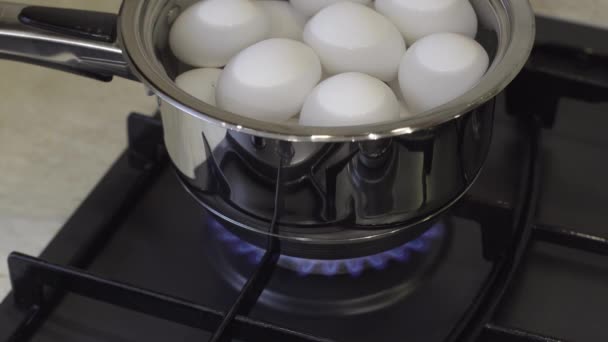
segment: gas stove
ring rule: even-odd
[[[602,326],[608,311],[608,232],[604,207],[608,200],[608,164],[605,159],[608,142],[603,128],[608,127],[608,32],[538,17],[538,43],[524,72],[496,99],[494,137],[486,166],[473,188],[450,211],[416,238],[371,255],[331,260],[311,259],[280,254],[282,241],[272,238],[253,244],[234,227],[206,212],[182,185],[169,163],[162,141],[162,125],[159,119],[133,113],[128,120],[130,146],[39,257],[14,253],[8,259],[14,291],[0,304],[0,341],[355,341],[608,341],[608,331]]]

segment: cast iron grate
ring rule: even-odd
[[[251,319],[246,316],[257,300],[273,271],[280,252],[280,243],[276,240],[269,240],[268,250],[261,265],[244,287],[231,309],[226,314],[189,301],[103,278],[81,270],[94,256],[94,251],[102,246],[109,232],[103,229],[97,229],[97,238],[90,241],[82,248],[90,253],[75,255],[69,264],[76,266],[65,266],[55,263],[17,253],[11,254],[9,264],[14,288],[13,297],[16,307],[20,309],[23,318],[12,332],[6,337],[6,341],[24,341],[31,337],[44,319],[65,293],[72,293],[192,327],[216,333],[210,341],[226,341],[234,338],[246,341],[270,340],[283,341],[330,341],[321,337],[313,336]],[[455,214],[477,220],[483,225],[488,225],[490,219],[499,217],[508,225],[515,224],[519,227],[518,234],[507,254],[491,256],[500,260],[475,304],[470,308],[470,313],[454,331],[451,338],[455,341],[477,340],[480,336],[484,339],[495,341],[563,341],[558,339],[495,325],[491,321],[494,310],[498,305],[530,241],[540,240],[608,256],[608,240],[582,234],[563,228],[532,225],[533,207],[536,199],[539,170],[538,145],[540,126],[531,122],[528,125],[530,140],[528,162],[523,171],[528,180],[522,193],[522,207],[516,209],[485,202],[468,196]],[[160,150],[150,140],[152,130],[158,132],[158,121],[139,115],[132,115],[130,119],[132,150],[139,146],[148,146],[148,151],[132,151],[125,158],[133,160],[135,156],[141,171],[135,179],[132,194],[126,197],[123,203],[128,204],[135,199],[139,191],[145,191],[145,185],[153,179],[165,162],[165,155],[151,152]],[[149,140],[147,144],[138,143],[134,131]],[[486,241],[484,245],[506,240],[502,237]],[[277,208],[280,208],[280,186],[277,186]],[[119,206],[113,216],[119,217],[121,210],[128,210]],[[161,134],[156,134],[157,143],[161,144]],[[493,246],[487,250],[505,250]],[[148,126],[149,130],[141,130],[142,126]]]
[[[245,341],[325,341],[329,340],[251,319],[247,317],[273,273],[280,253],[280,241],[269,239],[266,253],[261,264],[244,287],[229,311],[225,313],[185,300],[108,279],[83,271],[110,238],[121,219],[168,163],[162,144],[162,130],[159,120],[133,113],[128,121],[130,149],[117,161],[117,165],[136,165],[137,169],[123,167],[113,168],[87,201],[103,198],[110,192],[115,198],[110,206],[105,202],[102,220],[92,225],[88,221],[89,212],[78,212],[61,232],[82,248],[70,254],[61,246],[63,239],[59,239],[38,258],[16,253],[8,258],[13,291],[5,303],[11,303],[9,329],[0,332],[0,341],[16,342],[29,340],[67,292],[214,333],[210,341],[228,341],[236,338]],[[582,234],[568,228],[534,224],[534,220],[541,170],[539,142],[542,126],[551,126],[553,121],[555,98],[562,95],[577,96],[581,94],[561,94],[560,92],[574,87],[559,87],[563,82],[573,82],[605,91],[606,82],[593,77],[587,83],[585,78],[578,77],[580,70],[588,70],[592,54],[564,66],[563,58],[569,54],[582,55],[581,51],[560,53],[551,48],[537,47],[536,52],[526,70],[510,89],[519,104],[529,102],[520,100],[541,81],[544,85],[549,77],[555,86],[546,98],[540,99],[537,93],[531,108],[519,108],[513,103],[510,107],[517,113],[530,114],[527,110],[532,110],[534,115],[522,116],[520,122],[528,134],[527,163],[522,170],[521,198],[516,208],[466,197],[456,210],[456,215],[475,220],[483,227],[491,223],[502,222],[509,237],[484,234],[484,257],[497,261],[482,290],[458,326],[453,329],[447,341],[529,341],[559,342],[564,340],[493,324],[492,318],[532,242],[541,241],[602,255],[608,255],[608,240],[595,236]],[[275,216],[269,229],[273,230],[279,217],[281,205],[281,172],[278,172],[275,199]],[[584,99],[592,101],[606,98],[602,95],[590,97],[588,92],[584,92]],[[73,227],[89,227],[87,234],[76,234]],[[562,59],[557,63],[546,62],[553,54]],[[109,179],[121,179],[120,184],[112,184]],[[510,241],[508,248],[500,248],[505,241]]]

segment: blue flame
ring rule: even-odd
[[[407,263],[413,253],[423,254],[429,251],[432,245],[432,241],[439,239],[445,234],[445,227],[441,222],[428,230],[415,240],[410,241],[394,249],[369,256],[350,259],[332,260],[317,260],[293,257],[289,256],[281,256],[279,260],[279,264],[286,266],[297,271],[300,276],[307,276],[313,274],[321,274],[327,276],[333,276],[339,274],[348,274],[353,277],[359,277],[366,269],[371,268],[378,270],[382,270],[389,266],[392,261],[403,263]],[[257,265],[262,261],[265,250],[240,239],[222,226],[219,222],[213,220],[209,222],[209,226],[220,240],[227,244],[233,252],[245,256],[250,263]]]
[[[422,253],[427,252],[429,249],[430,245],[427,240],[422,239],[418,239],[412,241],[408,243],[408,247],[412,250]]]
[[[355,277],[359,276],[363,273],[365,265],[364,260],[363,262],[362,258],[359,258],[355,259],[348,259],[345,261],[345,265],[349,273]]]

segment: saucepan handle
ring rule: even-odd
[[[117,44],[117,15],[108,13],[46,7],[21,5],[0,1],[0,58],[20,61],[57,69],[104,81],[109,81],[115,76],[134,79],[124,58],[122,50]]]

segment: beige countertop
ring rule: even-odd
[[[0,60],[0,287],[0,299],[10,288],[7,276],[6,257],[12,250],[37,255],[81,202],[126,145],[125,118],[131,112],[154,113],[156,100],[146,96],[142,86],[134,82],[119,80],[106,84],[33,66]],[[608,27],[608,0],[531,0],[538,13],[596,25]],[[119,0],[92,1],[62,0],[24,0],[16,2],[55,6],[66,6],[115,12],[120,4]]]

